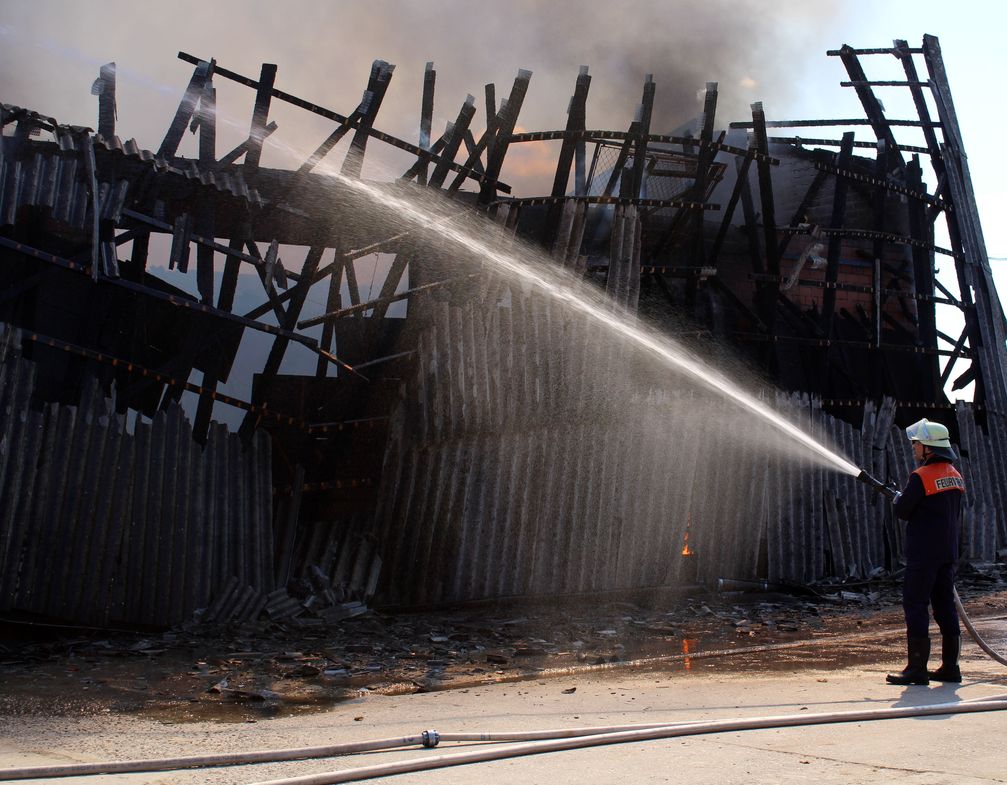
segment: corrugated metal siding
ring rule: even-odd
[[[231,580],[258,596],[274,589],[270,444],[266,433],[257,433],[247,451],[223,425],[214,424],[205,448],[192,441],[191,428],[177,404],[127,433],[124,420],[92,383],[84,391],[78,407],[51,404],[38,412],[29,407],[34,381],[34,365],[20,356],[17,332],[6,328],[0,334],[0,611],[30,613],[98,625],[114,623],[165,625],[186,620],[221,594]]]
[[[804,584],[828,576],[861,577],[898,562],[904,534],[886,502],[853,478],[748,439],[704,450],[718,419],[723,433],[738,414],[699,391],[641,391],[641,385],[620,381],[634,378],[634,364],[595,327],[580,325],[543,298],[515,295],[510,309],[431,303],[429,326],[420,333],[417,369],[393,418],[375,521],[385,565],[381,600],[392,604],[419,605],[523,595],[545,595],[639,588],[693,580],[711,581],[722,576]],[[895,402],[866,406],[860,429],[824,413],[816,400],[779,394],[770,404],[875,476],[904,482],[913,466],[904,432],[894,426]],[[967,555],[990,560],[1004,539],[1000,473],[987,437],[976,427],[970,405],[958,408],[966,478],[970,483],[963,527]],[[687,529],[693,557],[687,568],[681,554]],[[1002,421],[991,416],[993,426],[1004,439]]]

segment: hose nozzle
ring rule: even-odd
[[[870,486],[876,492],[886,497],[891,501],[895,500],[897,493],[897,489],[890,483],[886,484],[870,475],[862,469],[856,479]]]

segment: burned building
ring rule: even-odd
[[[796,582],[867,575],[897,566],[902,535],[885,508],[847,475],[746,444],[728,456],[701,451],[669,461],[668,445],[693,445],[709,435],[689,406],[710,393],[657,377],[646,355],[611,343],[600,325],[579,323],[549,294],[506,278],[473,247],[458,249],[444,228],[461,218],[499,245],[527,243],[529,264],[564,270],[604,295],[620,319],[678,336],[696,354],[736,357],[780,390],[762,399],[879,477],[903,478],[912,462],[897,427],[925,415],[953,424],[970,487],[965,517],[966,553],[990,561],[1007,545],[1004,469],[1004,320],[990,271],[938,41],[927,36],[920,47],[836,50],[864,107],[864,118],[774,121],[755,103],[751,118],[718,132],[716,84],[707,85],[704,113],[695,124],[668,136],[651,127],[657,85],[645,79],[637,117],[616,132],[585,127],[591,75],[577,75],[563,130],[516,131],[531,73],[520,71],[504,101],[487,85],[483,119],[470,97],[438,139],[432,128],[436,71],[425,71],[417,143],[379,131],[378,116],[394,67],[376,60],[359,107],[344,115],[278,89],[271,63],[252,79],[211,60],[179,53],[194,69],[171,125],[153,153],[115,135],[115,68],[98,75],[98,130],[69,126],[25,108],[3,105],[0,192],[2,372],[0,391],[0,611],[100,623],[171,624],[190,619],[286,618],[304,624],[338,620],[369,603],[409,607],[498,598],[631,591],[726,576]],[[286,102],[332,122],[333,130],[297,170],[261,167],[273,102]],[[504,178],[510,148],[545,141],[560,142],[551,192],[514,198]],[[216,149],[216,80],[242,83],[256,94],[248,139],[229,152]],[[363,156],[383,143],[416,157],[396,182],[363,183]],[[244,398],[225,392],[243,336],[256,333],[267,343]],[[880,84],[909,90],[919,118],[889,120],[872,91]],[[378,296],[363,300],[356,262],[379,252],[390,262]],[[863,70],[871,57],[897,57],[907,79],[872,83]],[[261,284],[257,302],[245,309],[235,296],[243,268]],[[777,128],[839,128],[838,139],[768,135]],[[394,204],[433,200],[435,213],[404,223]],[[311,354],[313,370],[280,373],[292,345]],[[956,310],[965,324],[959,337],[941,331],[937,307]],[[152,267],[161,262],[194,282],[188,291],[172,285]],[[934,274],[938,256],[954,265],[958,286],[950,288]],[[187,127],[199,134],[197,158],[176,155]],[[975,383],[974,403],[950,403],[943,392]],[[896,131],[919,128],[926,145],[901,144]],[[310,291],[324,292],[324,312],[305,310]],[[949,248],[936,244],[936,223],[946,226]],[[845,129],[870,128],[870,143]]]

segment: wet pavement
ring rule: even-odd
[[[802,596],[763,593],[690,591],[645,602],[572,603],[559,607],[530,604],[450,612],[387,616],[372,612],[325,628],[293,629],[275,624],[224,629],[192,628],[142,635],[75,631],[7,624],[0,645],[0,717],[88,717],[131,715],[165,723],[242,723],[317,713],[342,703],[379,695],[396,696],[527,680],[636,671],[675,674],[766,672],[840,668],[876,662],[881,650],[897,661],[901,655],[901,612],[897,582],[878,581],[854,586],[824,587]],[[962,597],[974,615],[994,619],[1007,613],[1007,585],[995,569],[982,579],[960,581]],[[994,646],[1007,646],[992,624]]]

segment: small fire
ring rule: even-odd
[[[693,555],[693,551],[689,547],[689,532],[687,528],[684,537],[684,546],[681,552],[682,556],[687,557]]]
[[[688,671],[692,670],[693,663],[692,659],[689,655],[694,652],[696,640],[692,639],[682,639],[682,654],[684,655],[683,662],[684,670]]]

